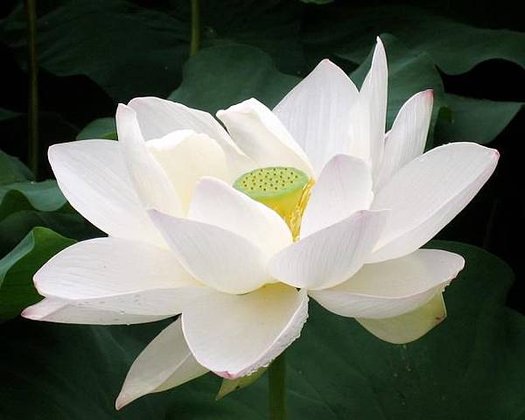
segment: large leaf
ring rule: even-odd
[[[426,147],[457,141],[471,141],[483,144],[487,144],[496,138],[514,118],[523,105],[517,102],[504,102],[462,97],[445,93],[439,72],[428,54],[423,52],[416,52],[406,47],[401,41],[389,34],[382,34],[381,38],[385,46],[388,59],[389,75],[389,91],[387,115],[387,127],[390,127],[399,109],[406,99],[418,91],[430,88],[434,90],[434,105],[430,138]],[[352,74],[352,79],[360,84],[364,78],[370,66],[372,54],[370,52],[368,56]],[[340,56],[350,59],[345,53]]]
[[[462,97],[457,95],[447,94],[445,99],[451,111],[449,118],[441,118],[436,128],[436,140],[446,143],[453,141],[473,141],[482,144],[487,144],[496,138],[514,118],[523,106],[523,103],[494,101]]]
[[[0,260],[0,320],[5,320],[16,316],[26,307],[42,299],[34,288],[32,279],[34,274],[48,259],[61,250],[75,242],[74,240],[64,237],[46,228],[34,228],[10,253]]]
[[[405,4],[401,6],[386,4],[379,6],[346,7],[342,2],[338,7],[330,8],[321,23],[307,30],[306,44],[318,49],[322,47],[352,59],[357,65],[365,58],[377,35],[384,32],[391,33],[416,51],[427,52],[440,69],[449,74],[465,73],[481,62],[493,59],[503,59],[516,63],[525,69],[525,33],[499,29],[486,29],[478,28],[432,13],[427,10]]]
[[[501,260],[477,248],[462,244],[436,243],[439,247],[458,252],[466,257],[467,267],[445,292],[449,315],[448,319],[417,342],[401,346],[384,343],[364,331],[355,321],[333,315],[312,302],[308,323],[299,339],[288,353],[289,415],[290,419],[436,419],[498,419],[519,420],[525,411],[522,389],[525,365],[525,319],[504,307],[505,297],[512,280],[512,272]],[[220,383],[219,378],[209,375],[168,392],[144,397],[117,414],[112,406],[126,372],[134,357],[165,324],[124,327],[90,327],[55,325],[15,321],[2,326],[3,343],[0,360],[0,374],[13,380],[0,386],[0,417],[7,419],[32,418],[43,412],[50,418],[99,419],[129,418],[224,419],[238,418],[267,419],[266,378],[217,402],[212,401]]]
[[[0,257],[6,254],[36,226],[47,227],[63,235],[77,239],[84,239],[95,236],[100,236],[100,232],[89,224],[86,220],[72,209],[61,192],[54,180],[39,182],[17,182],[0,186]]]
[[[60,190],[55,180],[48,180],[41,182],[17,182],[2,186],[0,186],[0,214],[2,214],[1,206],[8,195],[15,193],[23,195],[34,209],[44,211],[56,211],[63,207],[67,202]]]
[[[39,63],[42,68],[58,76],[85,75],[89,77],[102,87],[116,100],[125,101],[134,96],[148,95],[165,96],[173,89],[180,77],[180,66],[188,55],[187,40],[189,33],[188,26],[164,13],[143,9],[121,0],[71,0],[60,5],[50,12],[40,17],[38,23],[38,41]],[[22,58],[25,52],[23,28],[23,14],[19,11],[4,23],[5,36],[10,39],[10,44],[17,47]]]
[[[32,175],[30,170],[18,159],[9,155],[4,152],[0,150],[0,186],[17,182],[26,181],[32,179]]]
[[[205,49],[201,51],[187,62],[184,68],[182,85],[170,95],[169,99],[178,102],[214,113],[218,110],[252,97],[256,97],[268,106],[274,106],[299,80],[298,78],[280,73],[275,67],[270,57],[265,53],[254,47],[239,45],[224,45]]]
[[[94,139],[105,139],[116,140],[117,138],[116,125],[114,117],[106,117],[97,119],[91,122],[83,128],[76,138],[77,140]]]

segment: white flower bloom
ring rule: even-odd
[[[91,140],[51,146],[49,158],[61,190],[75,208],[109,237],[80,242],[55,255],[35,276],[35,286],[46,299],[24,311],[25,317],[46,321],[97,324],[125,324],[147,322],[183,314],[144,349],[131,368],[117,402],[118,408],[145,394],[165,390],[195,378],[209,370],[227,378],[244,376],[269,363],[297,338],[307,317],[308,295],[336,314],[356,318],[365,328],[386,341],[401,343],[417,339],[446,317],[441,291],[465,265],[462,257],[445,251],[419,248],[432,238],[472,199],[492,173],[499,157],[496,151],[471,143],[448,144],[423,154],[432,108],[432,92],[417,93],[402,107],[389,133],[385,134],[387,71],[384,49],[379,39],[369,72],[360,91],[339,68],[325,59],[277,105],[273,112],[253,98],[217,113],[227,132],[210,114],[157,98],[139,98],[117,108],[118,141]]]

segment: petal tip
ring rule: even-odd
[[[427,96],[432,97],[434,96],[434,90],[430,88],[431,89],[428,89],[422,92]]]
[[[127,393],[121,392],[117,398],[115,402],[115,408],[116,410],[120,410],[131,402],[133,401],[133,397]]]
[[[233,373],[229,371],[214,371],[213,373],[223,378],[230,380],[235,379],[240,376],[240,375]]]

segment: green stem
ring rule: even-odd
[[[28,59],[29,91],[28,118],[28,159],[29,165],[36,179],[38,176],[38,162],[39,158],[38,137],[38,72],[36,44],[36,32],[37,24],[35,0],[25,0],[25,7],[27,23]]]
[[[286,387],[285,383],[286,369],[285,353],[283,353],[273,361],[268,370],[269,376],[269,402],[270,420],[284,420],[286,417]]]
[[[190,56],[195,55],[198,51],[200,47],[200,38],[201,34],[200,25],[200,0],[191,0],[191,35],[190,52]]]

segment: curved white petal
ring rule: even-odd
[[[303,238],[317,231],[339,222],[359,210],[365,210],[369,208],[373,198],[371,173],[369,165],[362,160],[346,155],[338,155],[330,160],[322,171],[313,189],[302,219],[300,236]]]
[[[393,124],[392,128],[386,136],[385,143],[384,155],[377,179],[375,189],[378,190],[403,166],[422,154],[424,150],[429,127],[432,113],[433,99],[433,94],[432,90],[427,90],[416,94],[406,101],[401,108]]]
[[[125,313],[120,311],[96,308],[91,307],[84,302],[77,302],[56,298],[46,298],[36,304],[28,307],[23,311],[21,315],[26,318],[34,320],[60,323],[64,323],[110,325],[116,325],[120,324],[124,325],[146,323],[168,318],[171,315],[150,315]]]
[[[184,305],[188,303],[202,287],[184,270],[171,251],[141,243],[108,237],[82,241],[67,248],[50,259],[34,276],[34,283],[40,294],[44,296],[70,300],[89,307],[135,314],[154,315],[170,315],[180,313]]]
[[[205,374],[208,370],[200,365],[193,356],[187,345],[182,330],[180,318],[167,327],[149,343],[134,361],[127,375],[115,405],[117,410],[137,399],[147,394],[163,391],[180,385]]]
[[[217,141],[224,151],[231,171],[238,176],[255,168],[254,163],[237,147],[223,127],[209,113],[199,110],[190,108],[182,104],[154,97],[142,97],[131,100],[128,105],[136,111],[138,122],[145,140],[149,140],[163,137],[174,131],[190,129],[195,132],[204,134]]]
[[[276,116],[263,104],[252,98],[223,110],[218,111],[217,116],[226,126],[230,134],[241,150],[255,162],[258,167],[270,167],[281,166],[297,168],[309,175],[313,175],[313,170],[304,152]]]
[[[171,215],[177,215],[181,214],[181,206],[180,199],[176,191],[173,187],[166,173],[161,166],[154,158],[148,150],[137,120],[136,114],[134,110],[120,103],[116,113],[116,122],[119,141],[129,172],[132,181],[139,197],[146,208],[153,208]]]
[[[268,259],[274,254],[286,246],[292,243],[292,235],[286,224],[277,213],[266,206],[252,199],[219,180],[211,178],[204,178],[197,185],[188,215],[190,219],[217,226],[243,237],[262,250]]]
[[[457,275],[464,267],[464,259],[459,255],[445,251],[429,249],[421,249],[409,255],[401,258],[380,263],[366,265],[356,274],[344,283],[330,289],[310,292],[310,296],[327,309],[339,315],[349,317],[379,319],[396,317],[415,310],[425,304],[434,296],[442,291]]]
[[[151,140],[146,143],[147,148],[163,168],[179,197],[183,211],[187,211],[196,182],[203,176],[213,176],[232,183],[235,179],[236,174],[230,174],[225,154],[217,142],[205,134],[198,134],[190,130],[179,130],[168,134],[162,138]]]
[[[182,314],[183,331],[189,347],[198,362],[218,375],[230,379],[247,375],[268,364],[287,348],[299,335],[307,316],[308,297],[305,291],[297,291],[293,288],[280,284],[266,286],[249,294],[239,296],[219,293],[211,293]]]
[[[442,322],[446,317],[447,313],[442,294],[438,292],[429,302],[413,311],[393,318],[381,319],[368,319],[358,318],[357,321],[366,329],[371,333],[382,340],[395,344],[402,344],[414,341],[420,338]]]
[[[383,153],[387,103],[388,70],[385,50],[381,40],[378,37],[372,60],[371,67],[362,85],[358,98],[350,113],[350,155],[363,159],[371,164],[375,175],[380,166]]]
[[[483,186],[495,169],[499,156],[498,151],[472,143],[453,143],[433,149],[404,166],[376,195],[371,209],[390,209],[391,213],[381,237],[371,257],[368,262],[382,261],[407,255],[422,246],[436,234],[464,208]]]
[[[57,144],[50,147],[48,154],[49,160],[61,191],[75,209],[97,227],[109,235],[127,239],[135,239],[152,243],[162,243],[163,239],[151,222],[136,193],[129,177],[118,143],[114,141],[104,140],[86,140],[69,143]]]
[[[216,226],[191,220],[171,217],[153,210],[150,215],[183,266],[196,278],[211,288],[227,293],[247,293],[256,289],[271,280],[266,272],[264,253],[248,240],[234,233]]]
[[[360,269],[376,242],[384,225],[388,212],[381,212],[359,211],[342,221],[315,233],[297,242],[282,250],[271,259],[269,265],[270,274],[277,279],[285,283],[296,287],[316,290],[332,287],[345,281]]]
[[[273,111],[308,156],[316,173],[319,174],[324,165],[335,155],[347,152],[349,141],[348,131],[351,107],[357,100],[358,90],[348,76],[337,66],[330,61],[326,59],[320,62],[313,71],[283,98]]]

